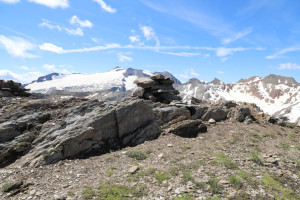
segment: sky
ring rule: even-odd
[[[208,82],[216,77],[227,83],[234,83],[240,79],[255,76],[263,77],[272,74],[293,77],[300,83],[300,0],[294,0],[209,0],[76,0],[0,0],[0,79],[11,79],[24,83],[28,83],[40,76],[55,72],[62,73],[87,73],[106,72],[117,66],[125,68],[129,67],[154,72],[169,71],[184,83],[193,77]]]

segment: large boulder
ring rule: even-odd
[[[241,107],[243,108],[239,108],[238,111],[237,115],[236,117],[237,121],[242,122],[246,119],[247,116],[251,116],[251,112],[250,108],[246,107]]]
[[[159,108],[155,108],[154,111],[156,115],[159,120],[160,125],[167,123],[171,121],[179,118],[180,117],[184,119],[184,120],[189,119],[190,119],[191,116],[189,110],[185,107],[168,106],[168,107]]]
[[[213,119],[217,121],[217,122],[220,121],[225,120],[227,119],[227,115],[229,111],[226,109],[221,108],[223,107],[214,107],[210,109],[202,116],[202,119],[203,121],[207,121],[212,118]]]
[[[142,78],[138,78],[133,82],[138,86],[144,88],[149,88],[155,85],[156,83],[153,79],[146,77],[140,77]]]
[[[66,111],[68,115],[65,119],[64,123],[46,123],[43,127],[39,136],[33,143],[34,148],[17,162],[22,165],[38,166],[38,165],[54,163],[60,160],[67,158],[90,155],[92,153],[100,154],[108,152],[112,149],[117,149],[128,146],[133,146],[141,143],[147,140],[151,140],[158,137],[161,131],[149,101],[138,99],[128,99],[117,103],[105,105],[96,105],[92,107],[80,105],[74,108],[70,108]]]

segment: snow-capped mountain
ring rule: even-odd
[[[271,115],[278,116],[276,117],[283,116],[288,117],[290,121],[300,123],[300,84],[296,82],[294,78],[275,75],[270,75],[263,78],[257,76],[246,79],[242,79],[235,84],[226,84],[221,81],[216,79],[208,83],[202,82],[197,79],[192,79],[185,83],[177,87],[184,101],[188,101],[192,97],[207,101],[217,101],[221,99],[232,100],[239,102],[255,103],[257,105],[265,112]]]
[[[148,77],[159,72],[152,73],[147,71],[135,69],[130,68],[126,69],[119,67],[117,67],[109,71],[104,73],[82,74],[59,74],[55,73],[44,76],[39,78],[31,83],[26,85],[25,88],[30,90],[33,93],[40,93],[45,94],[60,90],[68,92],[89,92],[112,91],[120,91],[124,92],[127,91],[132,90],[137,86],[132,82],[138,77]],[[160,72],[167,77],[169,77],[175,81],[176,83],[181,84],[171,73],[167,72]]]

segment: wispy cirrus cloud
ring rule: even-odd
[[[104,11],[111,13],[116,13],[117,11],[117,10],[108,5],[103,1],[105,0],[92,0],[96,2],[97,2]]]
[[[196,72],[193,68],[189,68],[191,69],[186,69],[183,74],[181,74],[178,75],[180,78],[187,79],[185,80],[197,77],[201,76],[200,75],[200,74]]]
[[[278,69],[282,70],[286,69],[293,70],[300,70],[300,65],[295,64],[297,63],[292,63],[288,62],[290,63],[284,63],[279,65],[278,68]]]
[[[264,57],[267,59],[274,59],[282,57],[282,55],[283,55],[290,52],[300,51],[300,46],[293,46],[295,47],[290,47],[282,49],[271,55]]]
[[[16,37],[7,37],[3,35],[0,35],[0,47],[2,46],[7,52],[9,54],[15,57],[24,58],[33,58],[37,57],[37,56],[31,53],[28,53],[28,51],[32,51],[36,46],[32,43],[29,41],[22,38]]]
[[[84,34],[82,29],[78,27],[79,28],[74,29],[64,28],[65,31],[70,35],[79,36],[83,36]]]
[[[211,47],[189,46],[158,46],[136,45],[122,45],[115,43],[85,48],[74,49],[70,49],[66,50],[61,47],[55,45],[51,43],[44,43],[38,47],[42,50],[48,51],[60,54],[82,52],[99,51],[117,49],[126,49],[130,50],[134,49],[139,50],[147,50],[154,51],[158,53],[169,54],[169,55],[189,57],[196,56],[202,56],[205,58],[211,55],[207,53],[193,52],[173,52],[173,50],[188,50],[192,51],[197,50],[211,51],[215,52],[216,56],[221,58],[223,61],[227,60],[227,57],[234,54],[236,52],[249,51],[253,50],[254,51],[258,51],[265,50],[262,48],[248,48],[238,47],[234,48],[216,47],[217,48]]]
[[[199,56],[203,56],[205,58],[211,56],[208,54],[199,53],[189,52],[160,52],[162,53],[176,56],[189,57]]]
[[[93,26],[93,24],[88,20],[83,20],[79,19],[75,14],[70,20],[70,24],[77,25],[83,28],[92,28]]]
[[[229,37],[222,39],[222,44],[224,44],[225,45],[235,41],[244,37],[251,33],[254,30],[252,29],[254,28],[251,27],[247,28],[247,29],[240,32],[236,33],[231,37]]]
[[[12,4],[20,2],[20,0],[0,0],[0,2]]]
[[[97,46],[85,48],[75,49],[64,50],[63,48],[55,45],[51,43],[44,43],[41,45],[39,45],[39,48],[44,51],[46,51],[53,52],[58,54],[73,53],[87,52],[94,51],[108,50],[113,49],[120,49],[121,47],[120,45],[115,43],[111,44],[109,44],[102,46]]]
[[[69,3],[68,0],[29,0],[27,1],[42,5],[55,9],[56,8],[65,8],[69,7]]]
[[[79,36],[84,36],[84,34],[83,29],[79,27],[75,28],[67,28],[54,23],[48,20],[44,19],[42,19],[42,23],[39,24],[40,27],[45,27],[51,30],[63,31],[70,35]],[[88,25],[88,22],[82,21],[80,22],[82,23],[81,25],[79,24],[79,26],[90,26],[92,25]],[[80,23],[77,21],[76,20],[76,19],[72,21],[73,17],[70,21],[71,25],[72,24]]]
[[[119,53],[118,55],[119,61],[120,62],[133,61],[133,58]]]

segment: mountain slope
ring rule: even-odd
[[[25,86],[25,88],[30,89],[34,93],[49,93],[53,92],[57,90],[63,90],[69,92],[87,92],[110,91],[120,91],[124,92],[130,90],[132,90],[137,86],[133,83],[136,78],[141,77],[147,77],[160,72],[151,73],[146,71],[135,69],[130,68],[126,69],[119,67],[117,67],[109,71],[103,73],[85,74],[58,74],[56,73],[41,77],[37,80]],[[175,78],[171,73],[167,72],[163,72],[161,73],[174,80],[176,83],[180,84],[180,81]]]
[[[217,101],[221,99],[232,100],[239,102],[255,103],[265,112],[272,115],[279,116],[288,117],[291,122],[300,122],[300,84],[296,82],[294,78],[280,76],[272,74],[263,78],[257,76],[246,79],[242,79],[235,84],[226,84],[216,79],[209,83],[202,82],[196,79],[192,79],[186,83],[179,86],[176,88],[179,90],[184,101],[188,101],[192,97],[207,101]]]

